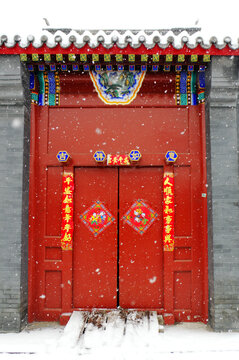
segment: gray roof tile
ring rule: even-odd
[[[219,49],[223,49],[227,45],[234,50],[239,49],[239,42],[237,36],[229,34],[223,34],[225,36],[211,35],[199,28],[191,28],[179,28],[152,30],[85,30],[65,28],[61,29],[46,28],[37,34],[27,35],[17,34],[13,36],[0,34],[0,47],[3,43],[7,47],[11,48],[18,44],[23,48],[28,47],[31,43],[35,48],[39,48],[44,44],[50,48],[55,48],[58,44],[63,48],[67,48],[73,43],[77,48],[81,48],[87,43],[91,49],[95,49],[100,43],[106,49],[110,49],[116,44],[119,48],[124,49],[129,45],[135,50],[143,44],[149,49],[156,47],[166,49],[170,44],[176,49],[181,49],[186,45],[189,49],[193,49],[200,44],[203,49],[210,49],[212,45]]]

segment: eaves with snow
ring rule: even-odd
[[[54,54],[61,53],[65,54],[70,53],[110,53],[114,54],[119,53],[127,53],[138,54],[142,53],[155,54],[165,54],[169,53],[174,54],[190,54],[231,55],[239,55],[239,40],[235,33],[222,35],[223,33],[212,35],[208,32],[196,27],[189,28],[178,28],[154,30],[76,30],[68,28],[64,29],[60,29],[48,28],[34,34],[0,34],[0,54],[19,54],[23,53],[30,54],[35,53],[42,54],[48,52]]]

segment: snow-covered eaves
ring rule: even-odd
[[[114,49],[124,50],[125,49],[131,49],[135,51],[143,48],[147,51],[161,52],[169,49],[177,51],[184,50],[190,53],[200,49],[201,53],[222,54],[236,54],[239,49],[239,38],[234,34],[225,36],[220,34],[211,36],[210,33],[204,31],[200,28],[178,28],[154,30],[86,30],[62,29],[47,28],[36,34],[24,35],[0,35],[0,53],[17,53],[24,52],[24,49],[32,51],[44,48],[44,53],[47,49],[51,50],[58,49],[67,50],[72,49],[80,50],[87,47],[91,51],[96,51],[100,48],[106,51]]]

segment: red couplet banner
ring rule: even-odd
[[[164,223],[163,232],[163,237],[164,251],[173,251],[174,249],[174,176],[173,172],[171,172],[165,171],[164,175],[163,184],[163,193],[164,195],[163,200],[164,198],[163,205],[163,225]]]
[[[68,171],[64,171],[63,174],[63,186],[62,209],[62,217],[61,240],[61,246],[62,250],[72,250],[73,244],[73,230],[74,226],[73,219],[73,201],[74,185],[74,181],[73,172]]]

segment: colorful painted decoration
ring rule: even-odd
[[[210,62],[211,60],[211,59],[210,55],[206,54],[204,54],[203,57],[203,62]]]
[[[27,60],[27,54],[20,54],[20,59],[22,62],[26,62]]]
[[[59,62],[63,61],[63,54],[56,54],[56,61]]]
[[[141,62],[147,62],[148,60],[148,55],[146,54],[141,54]]]
[[[68,55],[68,60],[71,61],[75,61],[76,59],[76,55],[71,53],[69,54]]]
[[[159,62],[160,56],[159,54],[153,54],[152,58],[153,62]]]
[[[117,155],[108,154],[107,157],[107,165],[112,166],[126,166],[130,165],[130,160],[129,155],[124,155],[126,154],[121,155],[115,154]]]
[[[106,71],[101,64],[94,64],[95,71],[90,72],[91,66],[87,63],[78,64],[78,63],[69,64],[56,63],[50,64],[46,62],[43,64],[34,63],[36,64],[26,64],[30,74],[30,86],[32,103],[41,106],[47,105],[52,106],[57,106],[60,102],[60,79],[58,69],[62,72],[71,71],[82,71],[89,72],[94,85],[100,98],[104,103],[114,105],[126,105],[131,103],[136,97],[142,85],[146,72],[148,69],[148,65],[144,64],[141,65],[141,71],[135,71],[135,65],[128,65],[128,71],[125,66],[120,64],[116,65],[119,71]],[[196,105],[205,102],[205,75],[206,65],[194,65],[192,64],[184,66],[180,64],[174,65],[165,64],[162,66],[154,63],[149,65],[151,71],[161,71],[170,72],[175,71],[175,99],[178,106]],[[103,65],[109,70],[114,68],[115,65],[109,64]]]
[[[177,72],[181,72],[182,70],[182,65],[176,65],[175,68],[176,73]]]
[[[173,163],[177,160],[178,156],[178,155],[173,149],[172,151],[168,151],[165,156],[167,162],[169,163]]]
[[[173,55],[171,54],[167,54],[166,57],[166,62],[172,62],[173,60]]]
[[[45,71],[45,65],[41,65],[43,64],[39,65],[38,66],[38,70],[41,71]]]
[[[39,61],[39,54],[32,54],[32,61]]]
[[[126,213],[123,217],[124,222],[131,226],[133,229],[141,235],[143,235],[145,232],[152,224],[158,216],[158,214],[153,210],[141,199],[138,200],[134,202],[134,203]]]
[[[44,61],[49,62],[51,61],[51,54],[44,54]]]
[[[202,68],[200,69],[202,70],[198,72],[198,90],[199,88],[198,93],[198,103],[204,103],[205,101],[205,70],[204,72]]]
[[[82,62],[86,62],[87,60],[87,54],[80,54],[80,61]]]
[[[72,66],[72,70],[75,71],[79,71],[79,65],[77,64],[73,64]]]
[[[183,54],[179,54],[177,60],[179,62],[184,62],[185,60],[185,55]]]
[[[99,54],[92,54],[92,61],[95,62],[99,62]]]
[[[30,90],[34,90],[31,94],[32,103],[37,104],[40,106],[48,105],[53,106],[59,105],[60,88],[60,84],[59,75],[55,67],[55,71],[39,71],[37,74],[31,73],[30,78]],[[36,82],[37,84],[39,86],[36,86]],[[34,83],[34,88],[33,86]]]
[[[73,201],[74,185],[74,181],[73,172],[72,172],[68,170],[63,172],[63,186],[62,209],[62,216],[61,239],[61,246],[62,250],[72,250],[73,246],[73,232],[74,228],[73,215]]]
[[[104,54],[104,61],[106,62],[110,62],[111,60],[111,55],[109,54]]]
[[[35,78],[34,73],[30,72],[29,77],[29,84],[30,90],[35,90]]]
[[[97,64],[99,65],[95,65],[95,71],[98,72],[96,71],[101,71],[101,65]]]
[[[163,181],[163,241],[164,251],[173,251],[174,249],[174,176],[173,172],[171,172],[165,171]]]
[[[105,155],[104,151],[100,150],[101,151],[96,151],[93,156],[93,158],[94,158],[96,162],[104,162],[106,158],[106,153]]]
[[[57,155],[56,156],[59,162],[67,162],[70,156],[67,152],[68,151],[59,151]]]
[[[194,55],[196,54],[192,55],[191,56],[191,62],[197,62],[198,60],[198,55]]]
[[[99,72],[92,71],[90,74],[92,81],[100,99],[106,104],[111,105],[126,105],[131,103],[136,97],[140,89],[145,76],[145,72],[129,71],[114,71],[110,72],[104,71]]]
[[[28,71],[32,72],[33,70],[34,72],[34,68],[33,64],[28,64],[27,67]]]
[[[122,62],[123,60],[123,55],[121,54],[117,54],[115,55],[116,59],[117,62]]]
[[[179,105],[197,105],[198,101],[197,96],[197,72],[193,71],[186,71],[184,70],[179,73],[176,74],[175,84],[176,88],[176,104]]]
[[[80,218],[87,228],[92,232],[95,237],[97,236],[103,231],[111,224],[112,224],[115,219],[112,215],[100,201],[95,201],[92,206],[85,211],[81,216],[80,214]]]
[[[133,150],[129,153],[129,157],[131,161],[139,161],[142,156],[139,150]]]

